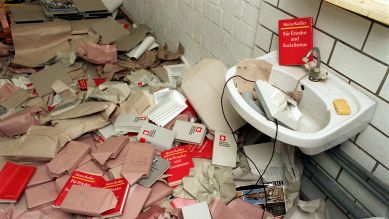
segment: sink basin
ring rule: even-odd
[[[272,85],[280,89],[285,92],[297,90],[302,92],[302,98],[298,106],[303,115],[300,123],[295,131],[279,124],[277,140],[299,147],[302,152],[309,155],[317,154],[337,145],[346,140],[354,136],[366,128],[373,115],[375,106],[375,102],[367,96],[333,74],[329,73],[327,80],[317,82],[313,82],[308,79],[305,69],[301,66],[280,66],[278,63],[278,52],[272,52],[257,59],[265,60],[273,64],[272,70],[269,81]],[[237,112],[249,123],[254,127],[263,133],[271,137],[275,137],[276,127],[275,123],[271,121],[253,109],[242,97],[238,91],[232,79],[227,84],[227,91],[229,99]],[[352,111],[350,115],[338,115],[336,112],[332,103],[334,99],[345,99],[349,105]],[[226,74],[226,81],[236,73],[236,67],[231,67]]]

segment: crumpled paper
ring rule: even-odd
[[[32,126],[27,132],[27,134],[17,139],[7,139],[0,142],[0,156],[3,156],[8,159],[20,161],[49,161],[54,158],[57,153],[67,142],[71,140],[62,129],[54,127],[42,126]]]
[[[131,90],[127,84],[125,83],[113,82],[109,81],[99,85],[98,87],[94,88],[93,89],[88,96],[91,98],[94,98],[100,100],[107,101],[115,103],[121,103],[127,99],[131,92]]]
[[[114,45],[100,45],[85,41],[80,41],[77,48],[78,54],[81,58],[91,63],[98,64],[100,64],[113,63],[117,61],[117,53],[116,46]]]
[[[188,193],[194,197],[200,202],[205,201],[209,203],[215,198],[227,203],[235,197],[236,193],[235,185],[232,176],[232,168],[226,167],[219,167],[211,164],[209,160],[201,159],[193,159],[195,163],[195,167],[190,169],[189,177],[183,177],[183,187]]]

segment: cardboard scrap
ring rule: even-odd
[[[115,158],[119,155],[121,151],[125,146],[128,142],[128,137],[126,136],[122,136],[118,137],[111,137],[109,138],[104,142],[100,145],[98,147],[91,155],[100,165],[104,165],[110,157],[111,158]]]
[[[121,25],[115,20],[111,17],[106,17],[108,18],[102,19],[92,24],[91,27],[95,32],[101,36],[101,44],[110,44],[114,42],[120,38],[120,37],[129,35],[129,32],[124,29],[122,25]],[[78,0],[78,2],[85,2],[86,0]],[[88,5],[86,6],[90,8],[93,5]],[[99,2],[102,4],[100,0]]]
[[[55,156],[56,157],[46,164],[51,175],[58,176],[66,173],[70,174],[79,164],[90,151],[90,145],[75,141],[71,141]]]
[[[162,60],[168,60],[166,61],[178,59],[184,54],[185,50],[181,43],[179,43],[177,51],[173,53],[168,50],[168,47],[165,43],[165,46],[161,47],[158,51],[158,58]]]
[[[123,165],[122,174],[131,185],[132,185],[144,177],[148,177],[150,172],[155,153],[155,149],[152,145],[144,143],[138,143],[130,142],[130,147],[127,153],[127,155]]]
[[[39,96],[43,97],[42,96],[53,93],[52,84],[58,80],[62,81],[66,84],[70,84],[72,81],[68,75],[65,66],[64,67],[61,63],[57,63],[55,64],[47,67],[41,71],[37,73],[32,74],[31,77],[31,81]]]
[[[98,64],[100,64],[113,63],[117,61],[117,53],[116,46],[114,45],[100,45],[90,42],[83,40],[81,40],[78,44],[77,51],[79,56],[83,59],[91,63]]]
[[[151,31],[150,30],[146,25],[142,24],[137,27],[132,29],[130,29],[130,34],[121,36],[116,42],[118,51],[122,51],[127,52],[133,49],[134,48],[143,41],[146,36],[147,33]]]
[[[125,101],[128,97],[130,95],[131,91],[128,85],[125,83],[113,82],[109,81],[99,85],[99,86],[93,89],[89,95],[89,97],[98,99],[99,100],[107,101],[115,103],[121,103]]]
[[[70,46],[68,41],[71,31],[71,27],[69,22],[60,20],[51,22],[28,24],[16,24],[11,26],[11,30],[15,52],[15,56],[12,63],[30,67],[37,67],[55,57],[58,51],[66,51],[70,49]]]
[[[216,131],[231,132],[223,116],[221,108],[221,95],[225,81],[225,77],[227,70],[227,68],[221,61],[209,59],[204,59],[184,72],[182,80],[182,89],[185,95],[204,123],[210,131]],[[236,113],[226,95],[224,95],[223,103],[226,117],[234,131],[243,126],[246,122]],[[212,74],[208,73],[212,71]]]
[[[111,189],[107,189],[94,187],[90,187],[78,185],[73,185],[70,189],[68,193],[59,208],[66,212],[79,214],[83,215],[94,216],[100,216],[104,212],[114,208],[118,201]]]

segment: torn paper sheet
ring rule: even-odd
[[[116,158],[124,147],[128,142],[128,136],[122,136],[118,137],[111,137],[109,138],[104,142],[100,145],[98,147],[91,155],[100,165],[104,165],[107,161],[108,159],[112,158]]]
[[[85,116],[95,114],[93,113],[101,112],[107,109],[112,105],[114,105],[113,103],[107,102],[86,102],[80,104],[76,107],[58,115],[51,118],[53,120],[64,119],[68,119],[77,118]]]
[[[170,61],[168,60],[173,60],[178,59],[184,54],[185,50],[181,43],[179,43],[177,51],[173,53],[168,50],[168,46],[166,45],[160,48],[158,52],[158,59],[165,60]]]
[[[195,163],[195,167],[190,170],[190,175],[183,178],[183,187],[191,196],[196,198],[196,200],[201,201],[205,201],[210,202],[214,198],[220,199],[225,203],[231,200],[235,197],[236,193],[235,185],[232,176],[232,169],[229,167],[218,167],[211,165],[209,161],[204,159],[193,159]]]
[[[72,81],[68,75],[65,66],[64,67],[61,63],[57,63],[55,64],[50,66],[46,66],[46,68],[39,72],[31,75],[31,81],[39,96],[45,96],[45,95],[53,93],[52,84],[58,80],[62,81],[66,84],[70,84]]]
[[[144,186],[138,184],[134,184],[136,185],[131,186],[129,193],[126,200],[124,208],[124,212],[120,219],[135,219],[140,213],[144,204],[149,196],[151,192],[151,188],[148,188]]]
[[[37,113],[41,112],[42,110],[41,108],[37,107],[32,107],[13,114],[1,120],[0,121],[0,134],[5,135],[11,137],[17,135],[26,133],[29,128],[34,125],[35,125],[39,124],[35,117]]]
[[[209,59],[203,59],[197,64],[184,72],[182,80],[182,88],[183,92],[204,123],[211,132],[216,131],[231,132],[223,116],[221,108],[220,100],[225,80],[225,76],[228,68],[220,61]],[[223,102],[226,117],[234,131],[243,126],[246,122],[236,113],[226,95],[224,95]],[[208,72],[214,72],[211,74]]]
[[[32,126],[25,135],[20,138],[13,140],[9,140],[8,143],[4,141],[0,142],[0,155],[12,160],[25,161],[50,161],[56,155],[60,148],[64,146],[70,139],[63,131],[62,129],[53,127],[41,126]]]
[[[29,209],[53,202],[56,198],[58,194],[56,190],[55,181],[50,182],[39,185],[26,189],[26,194],[27,206]]]
[[[159,217],[157,216],[163,215],[165,213],[165,209],[157,205],[156,205],[154,206],[153,206],[146,211],[145,211],[139,215],[136,219],[154,219]]]
[[[114,19],[110,17],[106,17],[108,18],[102,19],[92,24],[91,27],[95,32],[101,36],[101,40],[100,43],[103,44],[110,44],[114,42],[121,37],[129,35],[129,32],[125,30],[123,26],[120,24]]]
[[[62,21],[57,21],[41,23],[27,24],[20,24],[12,25],[11,31],[15,50],[15,56],[13,60],[14,64],[30,67],[37,67],[48,61],[56,56],[57,52],[62,51],[66,51],[70,49],[68,41],[70,37],[71,29],[69,22],[60,20]]]
[[[153,96],[147,92],[139,90],[140,91],[133,92],[130,96],[121,106],[121,112],[123,113],[141,115],[147,115],[146,110],[152,107],[154,103],[153,100]]]
[[[114,158],[107,160],[107,161],[104,166],[106,169],[110,169],[115,167],[123,165],[124,162],[127,155],[128,151],[130,147],[130,145],[128,144],[126,144],[119,154]],[[102,145],[98,146],[101,147],[101,146]]]
[[[140,45],[133,49],[128,53],[125,54],[130,58],[139,59],[140,56],[147,50],[151,50],[159,46],[157,45],[159,44],[155,44],[155,38],[151,36],[147,36],[142,42]]]
[[[164,183],[159,181],[158,181],[153,184],[151,188],[152,190],[150,195],[145,203],[143,207],[143,209],[146,209],[154,205],[156,205],[167,197],[172,194],[172,188]]]
[[[209,206],[210,212],[212,216],[213,219],[246,219],[245,217],[239,214],[226,206],[224,203],[217,199],[214,199]]]
[[[150,68],[157,67],[158,63],[159,65],[159,60],[157,58],[157,51],[145,51],[142,56],[138,59],[138,63],[141,68]]]
[[[116,46],[114,45],[100,45],[90,42],[84,41],[86,40],[81,40],[78,44],[77,51],[79,56],[83,59],[91,63],[96,64],[100,64],[113,63],[117,61],[117,53]]]
[[[11,109],[16,108],[22,104],[25,101],[31,97],[31,93],[28,92],[22,89],[18,89],[9,96],[2,101],[1,100],[0,105],[8,109]]]
[[[9,81],[7,79],[7,82],[0,87],[0,102],[1,102],[8,98],[9,97],[15,92],[20,89],[21,88],[19,88],[14,85]]]
[[[130,142],[130,147],[123,165],[122,174],[131,185],[132,185],[144,177],[148,177],[150,173],[151,168],[155,153],[155,149],[152,145],[143,143],[136,143]]]
[[[69,86],[63,82],[59,80],[58,80],[54,82],[51,87],[59,96],[62,101],[73,101],[78,98],[76,91],[75,91]]]
[[[48,169],[51,175],[56,176],[57,176],[61,175],[65,173],[70,174],[80,163],[90,151],[90,145],[75,141],[70,141],[72,142],[67,143],[61,151],[48,163],[47,164]]]
[[[57,62],[59,62],[65,66],[69,67],[70,66],[75,63],[76,57],[77,59],[75,51],[70,50],[68,51],[61,51],[57,52],[57,54],[55,60]]]
[[[93,216],[100,216],[104,212],[114,208],[118,201],[113,192],[109,189],[100,188],[94,187],[90,187],[78,185],[73,185],[70,189],[68,193],[60,206],[60,209],[66,212],[84,215]]]
[[[134,84],[139,87],[150,84],[152,82],[156,83],[161,81],[151,72],[145,69],[138,69],[140,70],[132,71],[131,74],[127,75],[127,79],[129,80],[131,84]]]
[[[255,81],[260,80],[265,81],[269,81],[270,76],[272,68],[272,64],[266,61],[257,59],[243,59],[237,64],[236,69],[236,75],[238,75],[249,80]],[[253,84],[252,82],[247,81],[240,78],[235,78],[236,85],[238,90],[241,94],[245,92],[251,92],[255,97],[256,95],[252,88]]]
[[[59,122],[55,122],[55,127],[59,128],[64,131],[65,134],[71,139],[75,139],[88,132],[97,130],[98,129],[105,127],[106,125],[110,123],[110,122],[105,119],[101,114],[97,113],[89,116],[84,116],[80,118],[61,120]]]
[[[129,87],[126,83],[113,82],[109,81],[101,84],[97,87],[96,88],[92,88],[93,90],[89,93],[88,97],[93,98],[100,100],[107,101],[115,103],[121,103],[127,99],[131,92],[131,91]]]
[[[79,166],[76,170],[79,171],[89,174],[101,176],[104,174],[104,171],[91,160]]]
[[[51,176],[49,174],[48,168],[46,164],[44,164],[36,167],[36,170],[34,174],[30,180],[27,185],[28,188],[41,184],[48,182],[52,180]]]
[[[119,38],[116,42],[118,51],[124,52],[128,52],[134,48],[144,40],[146,36],[146,34],[150,32],[150,28],[143,24],[142,24],[137,27],[132,29],[130,29],[130,33],[129,35],[125,35]]]

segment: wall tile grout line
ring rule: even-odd
[[[387,71],[384,76],[384,77],[381,82],[377,90],[376,94],[378,97],[388,77],[389,73],[389,66],[387,70]]]
[[[373,174],[379,165],[379,164],[377,161],[371,172]],[[369,178],[366,180],[369,181]]]
[[[323,0],[321,0],[318,10],[315,20],[314,26],[315,28],[320,14],[320,13],[323,2]]]
[[[340,176],[343,171],[343,167],[341,167],[335,178],[335,181],[337,181],[337,183]]]
[[[329,55],[328,59],[326,64],[329,66],[330,66],[330,62],[332,58],[333,53],[335,49],[337,42],[337,40],[335,39]]]
[[[372,155],[359,145],[356,143],[354,143],[356,146],[366,154],[369,156],[379,164],[389,171],[389,167],[388,167],[378,160]]]
[[[265,3],[272,7],[279,10],[280,11],[294,18],[296,18],[298,17],[282,9],[277,6],[275,6],[271,4],[268,2]]]
[[[357,48],[355,48],[355,47],[340,39],[339,39],[331,34],[327,32],[326,32],[321,29],[317,27],[315,28],[325,33],[331,37],[338,40],[340,42],[344,44],[349,47],[355,51],[364,55],[383,65],[388,66],[389,66],[389,64],[387,64],[384,62],[372,56]]]
[[[371,21],[367,34],[364,40],[363,44],[361,48],[361,51],[363,51],[367,41],[371,32],[374,22],[372,21]]]
[[[386,137],[389,138],[389,137],[386,133],[382,132],[382,131],[372,124],[369,123],[369,125],[375,129],[375,130],[379,132]]]
[[[274,33],[273,33],[271,38],[268,50],[269,51],[268,54],[270,52],[272,45],[274,37]]]

